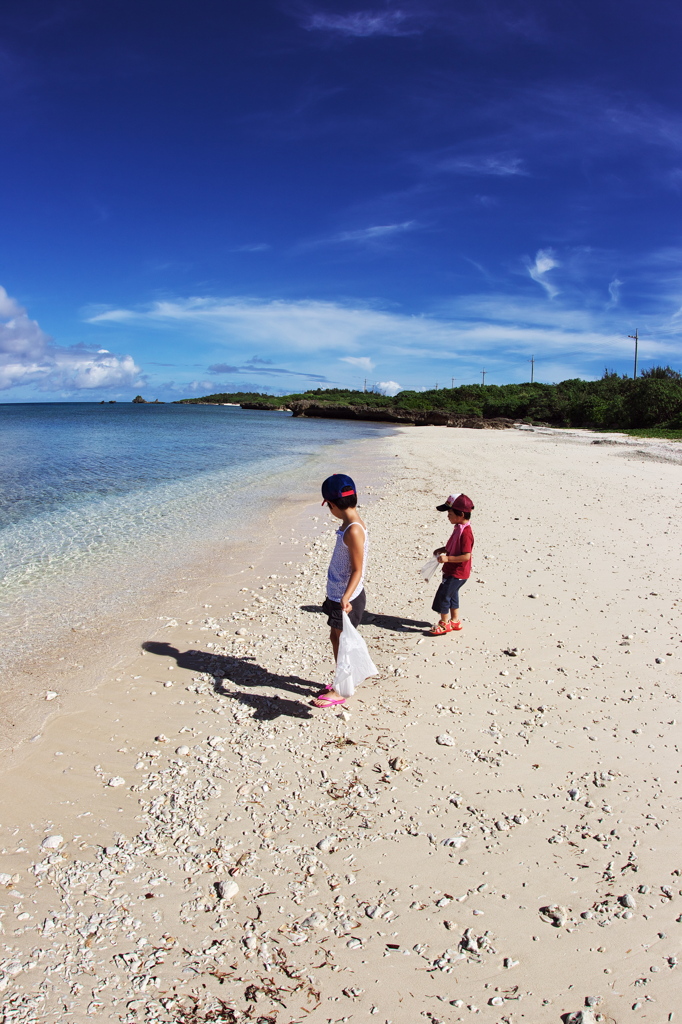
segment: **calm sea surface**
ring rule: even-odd
[[[285,501],[309,490],[321,472],[350,471],[343,457],[343,443],[387,433],[387,428],[365,423],[296,419],[287,414],[250,411],[227,407],[77,403],[0,405],[0,642],[8,654],[20,655],[99,615],[123,615],[135,594],[170,582],[180,566],[189,563],[211,544],[221,547],[244,540],[279,499]]]

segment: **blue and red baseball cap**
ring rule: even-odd
[[[324,481],[321,488],[323,499],[322,505],[328,501],[335,502],[339,499],[354,496],[357,494],[354,482],[348,475],[342,474],[333,474]]]

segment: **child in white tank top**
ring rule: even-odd
[[[335,474],[325,480],[322,486],[323,504],[327,504],[332,514],[341,521],[340,527],[336,532],[336,542],[328,570],[326,599],[322,609],[327,613],[330,630],[330,639],[336,661],[338,655],[339,640],[342,630],[342,612],[346,612],[352,624],[357,627],[361,621],[365,606],[364,577],[368,544],[366,528],[356,509],[357,493],[353,480],[345,474]],[[314,703],[320,708],[345,703],[330,687],[323,691]]]

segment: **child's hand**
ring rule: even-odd
[[[350,614],[352,610],[352,605],[350,601],[346,600],[347,601],[341,600],[341,610],[347,614]]]
[[[448,557],[446,553],[441,553],[439,554],[438,555],[438,562],[443,564],[447,562]]]

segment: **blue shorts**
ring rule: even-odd
[[[459,609],[459,592],[461,588],[466,582],[466,580],[453,577],[445,577],[437,590],[432,606],[432,610],[440,614],[447,614],[451,609]]]

